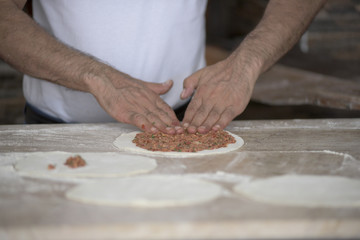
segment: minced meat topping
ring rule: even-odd
[[[236,142],[235,138],[225,131],[221,130],[222,131],[212,131],[206,134],[194,133],[196,134],[191,134],[187,132],[180,134],[171,135],[159,132],[157,133],[148,133],[146,132],[138,133],[133,140],[136,146],[152,151],[172,152],[196,152],[204,150],[209,150],[221,148],[225,147],[229,144]]]
[[[56,168],[56,166],[52,164],[48,164],[48,170],[52,170]]]
[[[64,164],[65,165],[66,165],[71,168],[76,168],[85,166],[86,164],[85,160],[81,157],[81,156],[77,155],[73,157],[72,156],[68,158]]]

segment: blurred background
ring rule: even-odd
[[[252,99],[247,109],[238,119],[269,119],[320,118],[360,118],[360,0],[329,0],[310,26],[297,45],[287,54],[270,70],[261,77],[256,85]],[[209,0],[206,16],[207,20],[207,63],[211,64],[225,58],[257,24],[261,17],[268,1],[264,0]],[[18,72],[0,60],[0,124],[24,124],[23,111],[25,102],[22,91],[22,74]]]

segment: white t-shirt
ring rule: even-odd
[[[185,103],[179,99],[183,86],[183,80],[197,70],[205,66],[204,54],[205,50],[205,16],[206,0],[70,0],[33,0],[33,15],[35,20],[51,34],[64,43],[102,60],[120,71],[140,80],[151,82],[163,82],[170,79],[174,81],[173,89],[161,97],[174,109]],[[24,94],[27,101],[44,113],[67,122],[102,122],[115,121],[100,106],[91,94],[73,90],[42,80],[24,75]]]

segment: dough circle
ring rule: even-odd
[[[360,207],[360,180],[352,179],[343,177],[333,176],[296,175],[285,175],[274,177],[237,184],[234,188],[235,192],[256,201],[278,205],[283,205],[303,207]]]
[[[183,176],[159,175],[151,175],[147,176],[141,176],[117,179],[107,179],[91,183],[87,183],[78,185],[66,192],[66,197],[72,200],[85,203],[100,205],[136,207],[151,208],[180,206],[197,204],[207,202],[215,199],[221,195],[223,189],[219,185],[194,178]]]
[[[149,155],[161,156],[172,157],[192,157],[208,155],[220,154],[229,152],[237,149],[243,146],[244,140],[240,137],[234,134],[226,131],[235,138],[236,142],[232,144],[228,144],[228,146],[224,148],[215,149],[211,150],[205,150],[197,152],[172,152],[150,151],[139,147],[134,143],[132,141],[138,132],[138,131],[134,132],[126,133],[120,135],[113,143],[119,150],[124,151]]]
[[[24,153],[14,167],[20,174],[35,177],[120,177],[143,173],[146,173],[156,168],[157,164],[155,160],[151,158],[141,156],[131,155],[115,152],[95,152],[77,153],[61,152],[57,151],[55,152],[44,152]],[[67,158],[76,155],[80,155],[85,160],[87,164],[86,166],[73,169],[65,165],[64,164]],[[49,164],[55,165],[55,169],[49,170],[48,167]]]

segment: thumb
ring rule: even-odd
[[[185,99],[190,97],[193,93],[196,88],[197,88],[201,75],[201,70],[199,70],[185,79],[183,83],[183,90],[180,96],[181,99]]]
[[[159,95],[162,95],[166,93],[171,89],[173,85],[173,81],[171,80],[169,80],[163,83],[154,83],[146,82],[145,85],[150,89]]]

